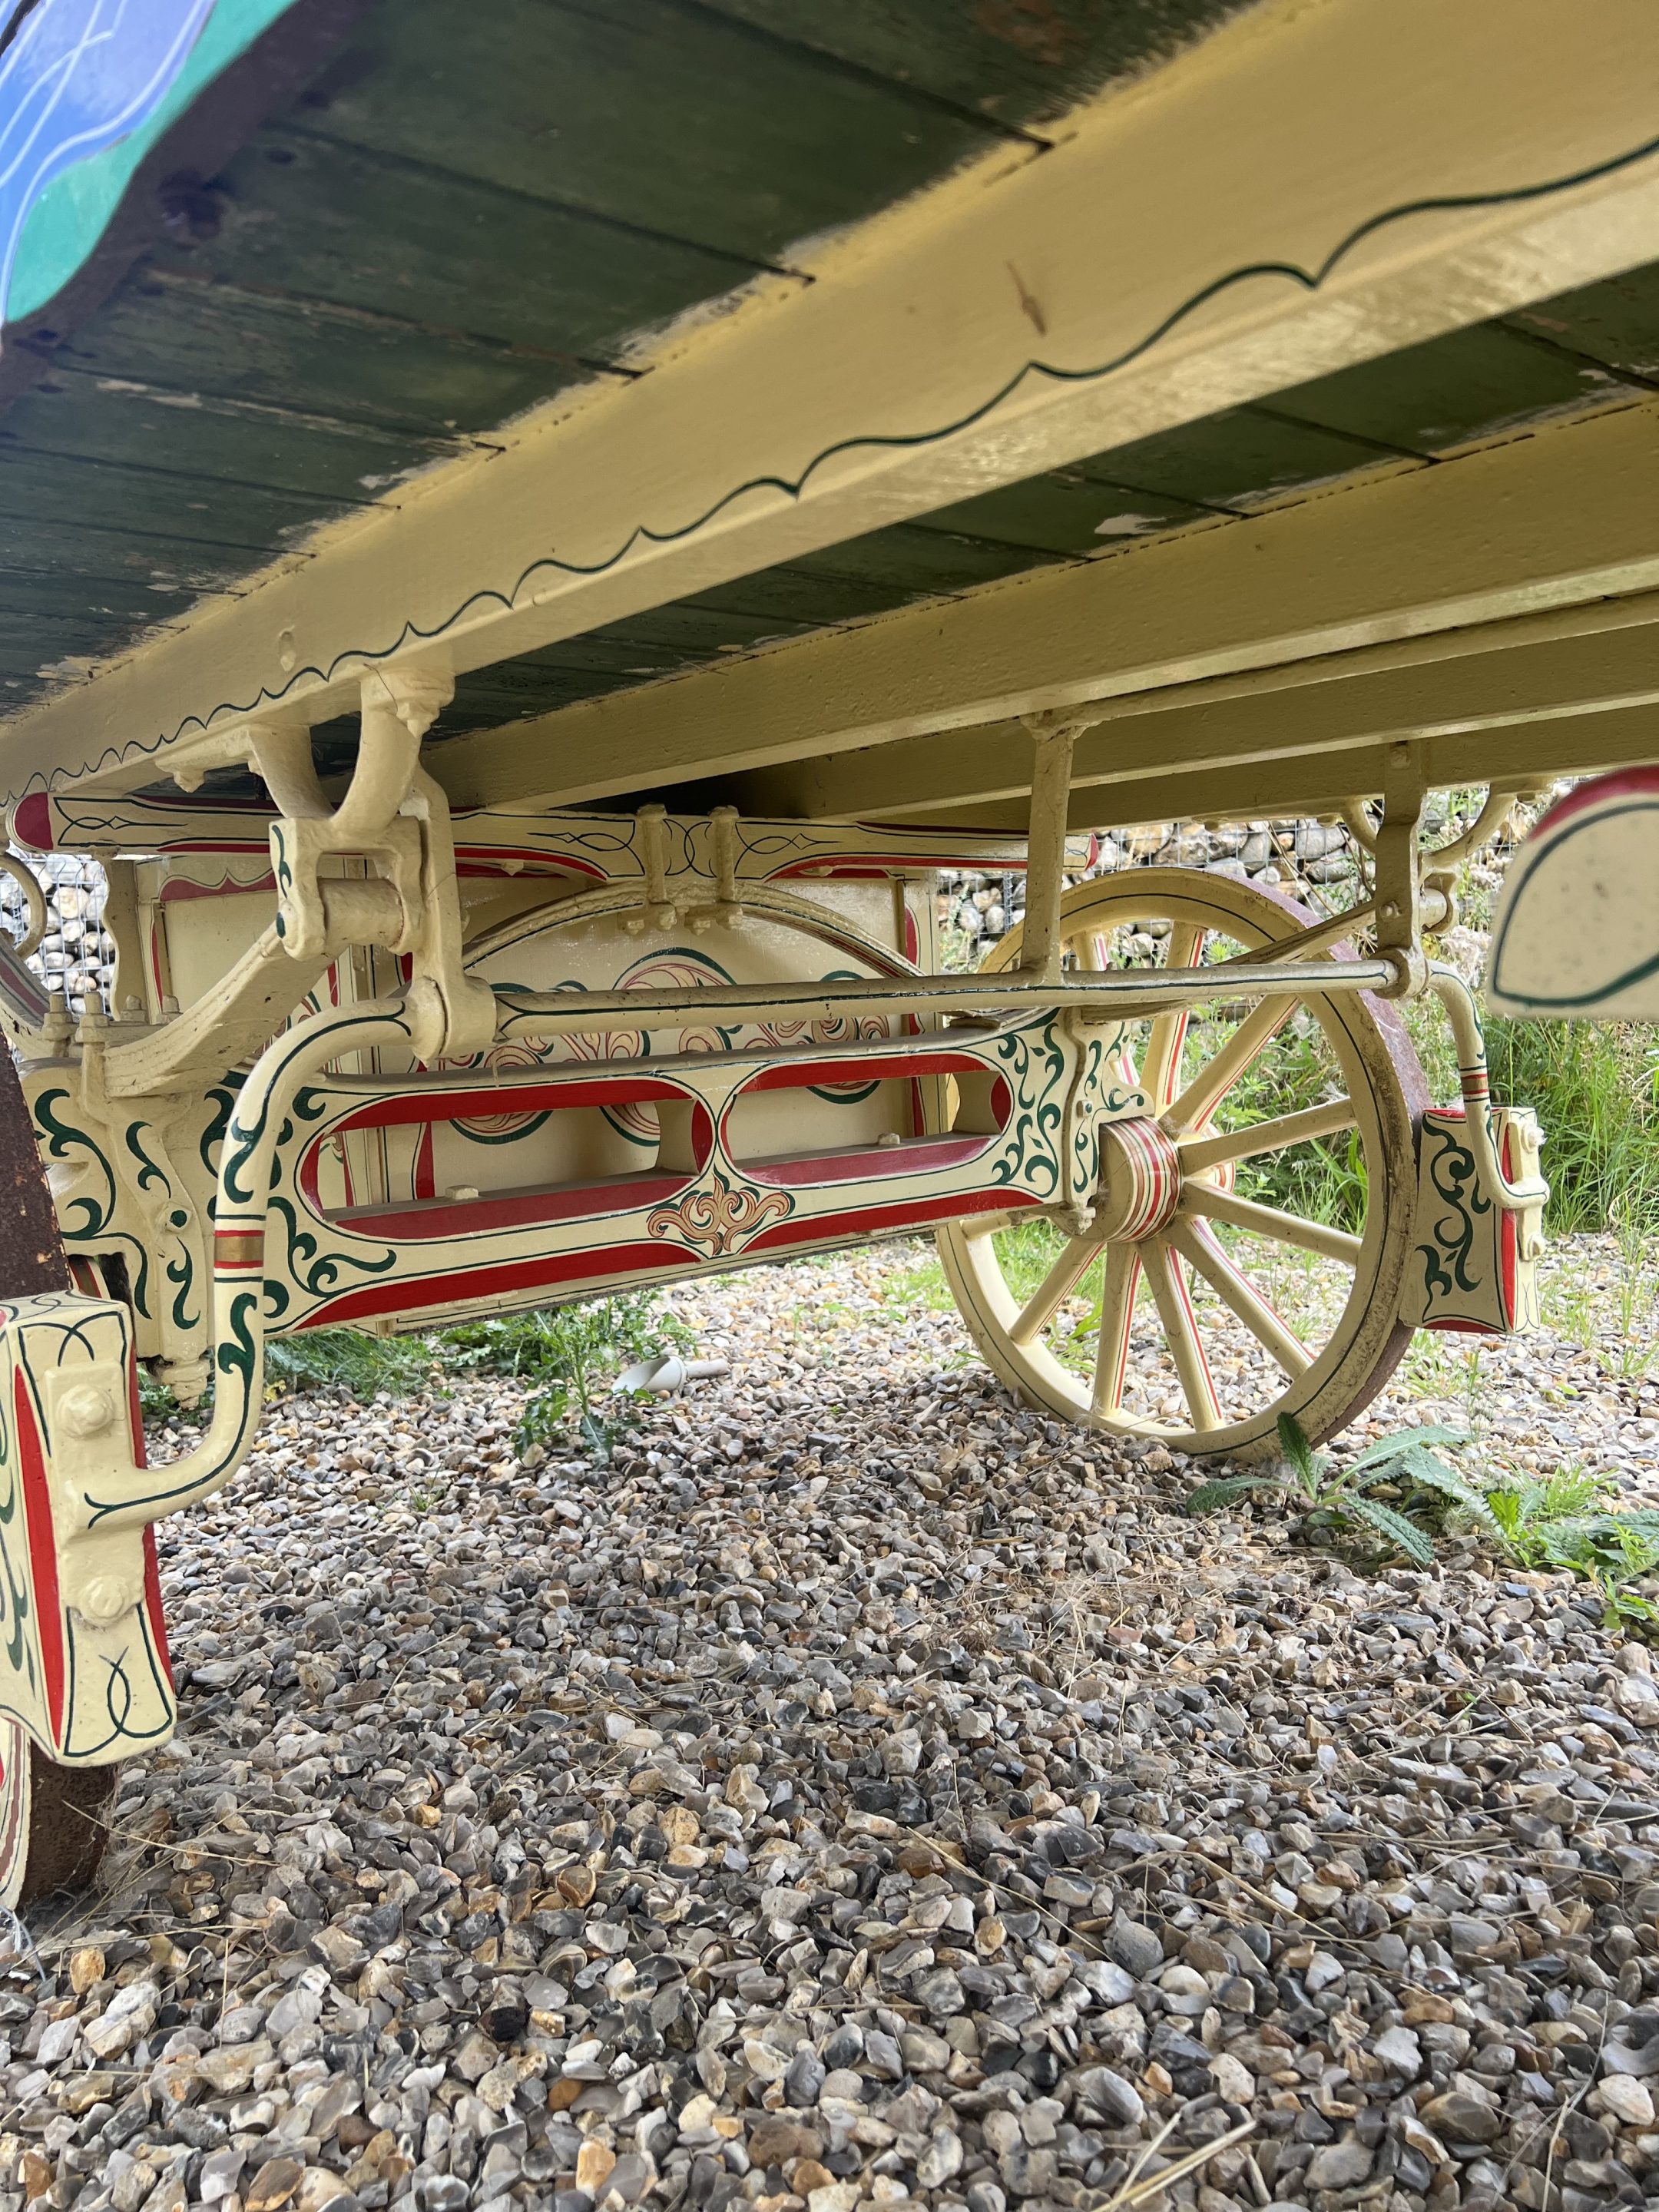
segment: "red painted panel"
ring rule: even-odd
[[[17,802],[13,811],[12,825],[13,835],[19,844],[40,852],[51,851],[52,845],[52,827],[51,802],[45,792],[33,792]]]
[[[430,1200],[438,1196],[435,1171],[433,1125],[428,1124],[417,1140],[413,1174],[413,1195],[418,1200]]]
[[[360,1108],[332,1125],[331,1133],[370,1127],[441,1122],[512,1111],[555,1111],[589,1105],[605,1105],[684,1098],[688,1094],[662,1080],[618,1077],[606,1080],[586,1078],[522,1084],[501,1083],[476,1089],[434,1091],[429,1095],[404,1091]]]
[[[656,1243],[625,1245],[601,1253],[592,1249],[556,1255],[539,1255],[465,1273],[453,1273],[414,1282],[391,1282],[365,1286],[327,1302],[307,1319],[305,1328],[325,1328],[384,1314],[414,1313],[433,1306],[513,1295],[522,1291],[653,1270],[677,1274],[684,1273],[688,1256],[681,1247]],[[593,1264],[602,1255],[602,1270]]]
[[[693,1176],[644,1170],[604,1182],[486,1195],[473,1200],[382,1204],[344,1209],[325,1217],[334,1225],[351,1231],[399,1239],[437,1239],[478,1234],[506,1228],[544,1225],[660,1204],[684,1188]]]
[[[15,1376],[15,1408],[24,1492],[31,1581],[39,1626],[49,1717],[54,1741],[61,1741],[65,1680],[65,1664],[57,1568],[55,1532],[40,1435],[26,1378],[20,1366]]]
[[[597,1292],[601,1283],[614,1277],[652,1272],[684,1276],[702,1263],[678,1244],[636,1243],[526,1259],[415,1281],[382,1282],[346,1292],[317,1308],[302,1326],[309,1330],[391,1314],[414,1314],[432,1307],[589,1282]],[[735,1266],[763,1250],[815,1243],[833,1244],[871,1231],[900,1228],[988,1212],[1012,1211],[1038,1203],[1028,1194],[999,1188],[949,1195],[918,1203],[867,1208],[781,1224],[721,1264]]]
[[[865,1146],[822,1154],[739,1162],[744,1174],[758,1184],[792,1188],[830,1185],[870,1178],[887,1178],[908,1173],[927,1173],[965,1164],[998,1142],[997,1137],[978,1134],[912,1139],[901,1146],[888,1147]]]
[[[174,1680],[167,1633],[154,1528],[152,1524],[143,1529],[145,1608],[155,1650],[170,1686]]]

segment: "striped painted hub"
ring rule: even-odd
[[[1182,1173],[1176,1146],[1152,1118],[1138,1118],[1107,1124],[1101,1128],[1101,1188],[1097,1231],[1103,1231],[1109,1241],[1138,1243],[1163,1232],[1177,1211],[1182,1190]]]

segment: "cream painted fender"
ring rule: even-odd
[[[1510,866],[1495,921],[1486,979],[1487,1004],[1494,1013],[1550,1019],[1659,1019],[1659,766],[1611,773],[1578,786],[1541,818]]]

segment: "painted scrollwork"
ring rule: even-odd
[[[646,1224],[650,1237],[684,1244],[706,1259],[725,1258],[741,1251],[772,1220],[787,1218],[793,1209],[793,1201],[782,1191],[759,1192],[751,1185],[733,1182],[717,1163],[704,1180],[675,1200],[652,1210]]]
[[[1012,1091],[1012,1109],[1008,1120],[1005,1149],[989,1166],[990,1181],[1018,1186],[1044,1200],[1059,1196],[1062,1178],[1060,1149],[1065,1119],[1065,1078],[1068,1052],[1054,1017],[1025,1025],[999,1039],[994,1048]]]

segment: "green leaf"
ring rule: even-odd
[[[1506,1540],[1515,1540],[1523,1533],[1525,1518],[1523,1500],[1518,1492],[1510,1487],[1497,1486],[1485,1492],[1485,1501],[1494,1522]]]
[[[1433,1562],[1433,1547],[1427,1534],[1403,1515],[1371,1497],[1359,1495],[1353,1498],[1347,1510],[1355,1517],[1364,1520],[1415,1563],[1426,1566]]]
[[[1413,1479],[1424,1486],[1437,1491],[1488,1532],[1502,1540],[1503,1531],[1485,1493],[1455,1471],[1448,1468],[1431,1455],[1425,1455],[1425,1465],[1413,1469]]]
[[[1310,1498],[1317,1497],[1324,1472],[1323,1463],[1316,1457],[1307,1436],[1291,1414],[1281,1412],[1278,1418],[1277,1427],[1281,1449],[1304,1493]]]
[[[1502,1543],[1505,1534],[1486,1493],[1456,1471],[1448,1467],[1433,1453],[1413,1446],[1402,1457],[1396,1470],[1383,1469],[1382,1473],[1395,1473],[1398,1479],[1419,1489],[1431,1491],[1449,1500]]]
[[[1200,1485],[1188,1493],[1183,1503],[1183,1510],[1190,1516],[1218,1510],[1252,1492],[1282,1489],[1283,1484],[1273,1477],[1242,1475],[1213,1480]]]
[[[602,1461],[609,1460],[611,1437],[608,1426],[590,1413],[583,1412],[578,1425],[578,1432],[583,1443]]]
[[[1611,1632],[1632,1620],[1650,1624],[1659,1620],[1659,1610],[1649,1601],[1626,1589],[1617,1588],[1602,1591],[1604,1630]]]
[[[1472,1434],[1440,1425],[1426,1425],[1379,1438],[1363,1450],[1351,1462],[1351,1472],[1398,1457],[1406,1451],[1435,1446],[1460,1447],[1473,1441]]]

